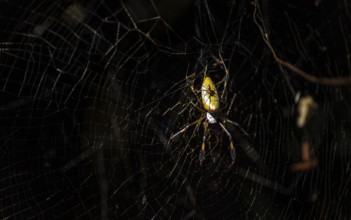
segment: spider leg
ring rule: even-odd
[[[200,106],[202,103],[198,96],[194,87],[194,82],[192,79],[190,86],[191,89],[193,93],[196,98],[197,101]],[[206,65],[203,71],[205,72],[206,75],[207,69],[207,65]],[[190,77],[189,78],[187,74],[186,76],[186,80],[188,81]],[[191,74],[194,75],[195,75],[195,73]]]
[[[194,86],[194,82],[192,79],[191,82],[191,84],[189,85],[194,95],[197,96],[196,93]],[[189,75],[186,75],[186,80],[189,81],[190,81],[190,79],[188,78],[191,78],[187,76]],[[195,73],[191,74],[194,75],[195,75]]]
[[[199,107],[195,105],[191,100],[190,103],[190,104],[194,106],[192,107],[194,107],[200,111],[200,112],[205,113],[205,111]]]
[[[236,154],[234,144],[232,140],[232,136],[228,130],[226,128],[221,122],[218,122],[221,127],[225,132],[229,139],[230,143],[230,153],[232,161],[232,164],[234,164],[236,159]]]
[[[197,120],[190,123],[186,125],[180,130],[174,134],[172,134],[169,140],[169,142],[171,141],[177,136],[183,133],[189,128],[192,126],[193,126],[201,122],[205,117],[202,117],[198,119]]]
[[[204,128],[204,132],[203,137],[201,148],[199,155],[200,166],[201,164],[202,166],[202,163],[205,158],[205,145],[206,137],[208,133],[208,124],[206,120],[203,124]]]
[[[219,59],[217,58],[213,55],[212,56],[216,61],[217,62],[220,64],[222,64],[223,67],[226,75],[225,74],[224,81],[223,90],[221,96],[221,100],[223,100],[224,95],[226,91],[228,80],[229,82],[229,72],[226,66],[221,54],[219,52]],[[222,81],[223,83],[223,80]]]
[[[270,172],[268,167],[265,166],[261,160],[259,154],[254,147],[252,147],[250,143],[249,143],[251,139],[250,135],[243,129],[241,128],[239,124],[235,122],[225,118],[223,119],[222,117],[223,121],[224,122],[228,122],[239,128],[242,133],[246,136],[247,136],[247,139],[244,138],[240,140],[242,149],[244,150],[249,158],[263,170],[267,171],[265,172]],[[239,132],[233,131],[236,132],[234,135]]]
[[[241,132],[247,136],[248,137],[250,137],[248,133],[237,123],[229,119],[224,119],[225,122],[230,122],[228,123],[232,124],[241,130]]]

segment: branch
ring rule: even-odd
[[[268,35],[265,30],[263,30],[262,26],[259,25],[256,19],[256,16],[258,4],[257,0],[255,2],[253,16],[254,23],[256,24],[260,31],[263,39],[266,44],[270,50],[273,56],[273,57],[277,63],[283,66],[292,72],[300,76],[306,80],[313,83],[331,86],[346,86],[351,84],[351,77],[341,77],[337,78],[323,77],[317,77],[312,74],[308,73],[287,61],[280,58],[270,43],[268,36]]]

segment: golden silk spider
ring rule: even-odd
[[[225,74],[226,74],[224,80],[223,91],[220,97],[215,84],[213,80],[207,75],[207,64],[203,71],[204,75],[202,83],[200,92],[195,90],[194,85],[194,81],[191,82],[190,87],[197,100],[197,105],[203,106],[201,107],[194,105],[201,112],[201,116],[196,120],[183,126],[180,130],[172,134],[169,141],[171,141],[178,136],[183,133],[189,128],[202,122],[203,122],[204,133],[203,133],[201,149],[199,155],[199,160],[201,165],[205,158],[206,138],[209,131],[209,124],[218,124],[228,137],[230,142],[229,148],[232,164],[234,164],[236,157],[236,153],[235,146],[233,142],[231,133],[230,133],[225,125],[226,123],[230,123],[238,128],[246,135],[248,135],[240,126],[239,124],[231,120],[224,114],[221,111],[220,103],[223,98],[229,78],[229,73],[224,66]],[[201,102],[197,93],[201,93]],[[185,77],[188,79],[188,76]]]

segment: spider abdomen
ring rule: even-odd
[[[210,77],[206,76],[203,81],[201,89],[201,94],[202,102],[204,109],[210,112],[217,112],[219,109],[220,105],[218,93],[214,83]]]

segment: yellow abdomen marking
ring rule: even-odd
[[[210,112],[216,112],[218,109],[219,111],[219,99],[217,91],[214,83],[211,79],[211,78],[206,76],[203,81],[201,89],[201,96],[203,105],[205,109],[206,110]]]

